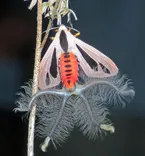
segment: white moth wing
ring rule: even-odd
[[[41,61],[40,66],[39,75],[39,79],[38,81],[40,90],[41,89],[47,89],[58,85],[59,84],[61,80],[60,81],[60,76],[58,66],[59,59],[61,54],[61,50],[59,46],[56,45],[59,45],[58,41],[58,37],[57,39],[56,37],[50,45],[44,56]],[[56,77],[53,77],[50,72],[50,69],[52,61],[53,54],[55,49],[56,49],[56,55],[57,75]],[[46,81],[48,75],[48,82],[49,80],[48,84]]]
[[[116,75],[118,73],[118,69],[114,62],[108,57],[102,53],[98,50],[84,42],[77,38],[75,38],[75,44],[79,46],[85,53],[97,63],[97,67],[98,69],[96,71],[89,66],[89,65],[82,55],[80,51],[77,47],[78,46],[75,46],[74,51],[74,52],[76,55],[79,61],[80,65],[85,73],[88,77],[96,77],[100,78],[112,76]],[[109,70],[109,73],[105,72],[104,71],[101,66],[100,63],[106,68]]]

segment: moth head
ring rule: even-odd
[[[61,25],[57,30],[57,32],[55,36],[55,38],[59,38],[61,34],[62,31],[65,32],[65,35],[67,31],[68,33],[68,30],[66,26],[65,25]]]
[[[69,30],[64,26],[66,25],[62,25],[60,26],[58,31],[63,31],[61,30],[66,31]]]

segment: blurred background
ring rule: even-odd
[[[71,136],[64,145],[56,150],[51,146],[49,148],[47,153],[43,153],[39,147],[43,140],[36,139],[35,150],[35,156],[43,156],[47,155],[52,156],[145,156],[145,69],[145,0],[96,0],[70,0],[70,8],[74,10],[78,17],[78,21],[73,21],[74,28],[75,28],[81,31],[81,39],[95,47],[111,58],[118,66],[122,74],[127,74],[132,81],[136,91],[136,95],[133,101],[124,109],[111,110],[111,117],[116,129],[115,134],[106,136],[102,140],[98,138],[96,141],[90,141],[85,137],[76,129],[73,132]],[[26,156],[27,142],[27,126],[28,122],[22,122],[21,113],[14,113],[13,110],[16,107],[14,102],[17,98],[16,93],[20,90],[20,86],[32,78],[35,47],[36,25],[36,7],[31,11],[27,9],[30,1],[16,0],[14,1],[8,0],[1,1],[0,10],[0,89],[0,156]],[[44,25],[44,30],[46,29],[47,20]]]

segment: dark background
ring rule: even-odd
[[[94,46],[114,60],[114,61],[118,66],[122,74],[127,74],[132,81],[136,91],[136,95],[133,101],[124,109],[111,110],[112,116],[112,120],[116,128],[115,134],[107,136],[103,140],[99,139],[95,141],[88,141],[76,128],[68,140],[62,147],[57,150],[50,146],[47,153],[44,153],[40,150],[39,145],[43,140],[36,139],[35,150],[35,156],[47,155],[52,156],[145,156],[145,68],[145,0],[71,0],[71,9],[74,10],[78,17],[78,21],[73,23],[75,28],[81,31],[81,39]],[[0,9],[0,156],[26,156],[27,136],[27,122],[22,122],[21,113],[16,114],[12,111],[15,106],[16,94],[19,90],[20,86],[29,80],[32,76],[35,47],[36,25],[36,7],[31,11],[28,10],[29,2],[24,2],[21,0],[6,0],[1,2]]]

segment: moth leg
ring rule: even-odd
[[[29,109],[31,109],[33,104],[36,99],[43,95],[48,95],[46,94],[55,95],[63,96],[67,96],[70,95],[66,92],[56,91],[47,90],[43,90],[45,91],[40,91],[32,96],[32,97],[29,103]]]
[[[80,34],[80,32],[78,32],[73,36],[78,37]]]

